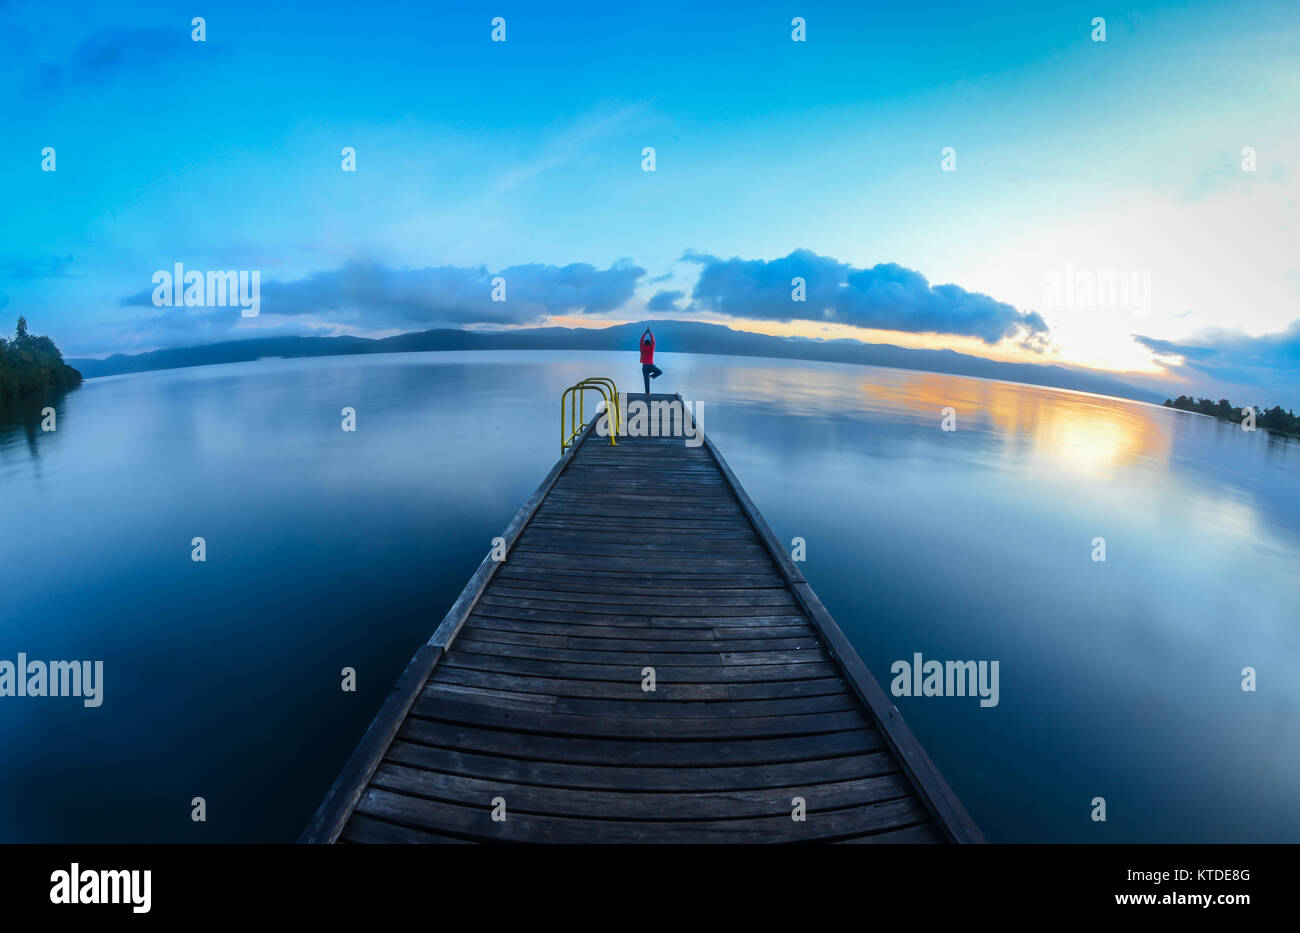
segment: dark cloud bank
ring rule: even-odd
[[[701,267],[688,307],[679,306],[688,297],[681,291],[660,290],[647,303],[649,311],[711,311],[740,319],[829,322],[865,328],[973,337],[991,345],[1010,338],[1040,349],[1049,331],[1041,317],[955,285],[931,285],[922,274],[891,263],[863,269],[805,250],[772,261],[727,259],[688,250],[682,259]],[[339,268],[287,282],[263,281],[261,309],[264,314],[290,316],[309,315],[318,320],[344,319],[376,330],[415,326],[516,325],[536,323],[551,315],[598,314],[614,311],[628,303],[648,273],[625,259],[603,270],[582,262],[564,266],[528,264],[491,272],[485,267],[438,267],[395,269],[374,263],[350,262]],[[124,299],[123,305],[151,305],[151,288]],[[498,277],[505,283],[507,301],[493,301],[493,284]],[[792,300],[794,278],[802,279],[805,301]]]
[[[535,323],[551,315],[612,312],[628,302],[647,271],[623,260],[602,271],[589,264],[575,263],[564,266],[525,264],[490,273],[486,267],[439,266],[416,269],[394,269],[375,263],[350,262],[336,270],[320,272],[289,282],[263,281],[261,285],[261,313],[271,315],[294,316],[308,315],[321,320],[337,320],[342,315],[360,315],[354,319],[373,330],[416,325],[515,325]],[[151,306],[152,287],[123,299],[123,305]]]
[[[688,251],[683,258],[702,267],[692,296],[698,307],[740,318],[786,321],[803,320],[834,323],[872,329],[975,337],[990,346],[1008,338],[1041,350],[1050,330],[1037,312],[1022,312],[1010,305],[954,285],[931,285],[922,274],[890,262],[863,269],[802,249],[772,261],[729,259]],[[792,301],[792,281],[798,277],[805,282],[805,301]]]
[[[1139,335],[1133,335],[1138,343],[1162,357],[1181,357],[1181,363],[1166,361],[1166,365],[1195,394],[1214,394],[1231,391],[1238,396],[1229,400],[1241,404],[1300,406],[1300,321],[1296,321],[1282,332],[1256,337],[1221,331],[1211,332],[1201,337],[1176,342]]]

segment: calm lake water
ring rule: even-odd
[[[92,380],[58,403],[58,431],[0,425],[0,658],[103,660],[104,705],[90,710],[75,698],[0,698],[0,841],[294,841],[416,647],[426,640],[491,544],[557,457],[559,392],[585,375],[613,375],[626,390],[640,383],[634,354],[491,352],[262,361]],[[659,389],[706,403],[703,423],[781,539],[807,539],[806,575],[884,686],[894,659],[998,660],[1001,702],[985,709],[973,698],[899,697],[896,704],[991,841],[1300,841],[1300,443],[1141,403],[945,375],[801,362],[662,354]],[[342,667],[357,669],[357,693],[340,690]],[[340,430],[342,407],[357,409],[357,432]],[[206,798],[207,822],[190,820],[192,798]],[[191,561],[193,537],[207,539],[207,562]],[[1091,821],[1092,798],[1106,798],[1107,822]],[[941,431],[942,408],[955,408],[958,431]],[[1257,669],[1258,691],[1241,690],[1245,666]],[[1093,538],[1105,537],[1107,561],[1093,561]]]

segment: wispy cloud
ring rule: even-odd
[[[558,167],[578,162],[590,156],[590,143],[626,125],[646,110],[641,104],[612,107],[603,107],[592,113],[582,116],[551,136],[542,146],[539,155],[534,159],[507,170],[497,180],[495,190],[499,193],[508,191],[522,183]]]
[[[192,44],[188,30],[182,27],[166,28],[108,27],[96,31],[76,45],[64,62],[42,64],[39,70],[39,86],[48,92],[60,92],[67,88],[88,85],[98,86],[122,73],[138,70],[147,70],[183,52]]]
[[[75,257],[69,255],[40,257],[33,259],[19,259],[0,261],[0,279],[21,280],[56,279],[74,277],[70,270]]]

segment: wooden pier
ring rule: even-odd
[[[620,437],[613,447],[588,425],[504,531],[507,560],[486,558],[430,639],[414,656],[301,838],[311,843],[532,842],[581,843],[742,843],[814,841],[880,843],[983,842],[976,826],[710,442],[691,448],[679,437]]]

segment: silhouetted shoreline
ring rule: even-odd
[[[1233,406],[1226,398],[1215,402],[1207,398],[1194,399],[1189,396],[1180,396],[1176,399],[1165,399],[1164,406],[1180,410],[1204,414],[1232,423],[1241,424],[1246,416],[1246,409],[1253,409],[1255,413],[1255,427],[1286,436],[1300,438],[1300,417],[1278,405],[1268,409],[1257,406]]]
[[[13,340],[0,338],[0,402],[11,402],[35,395],[44,395],[54,390],[61,390],[80,385],[84,378],[78,370],[66,364],[59,349],[49,337],[32,335],[28,332],[26,318],[19,316]]]

